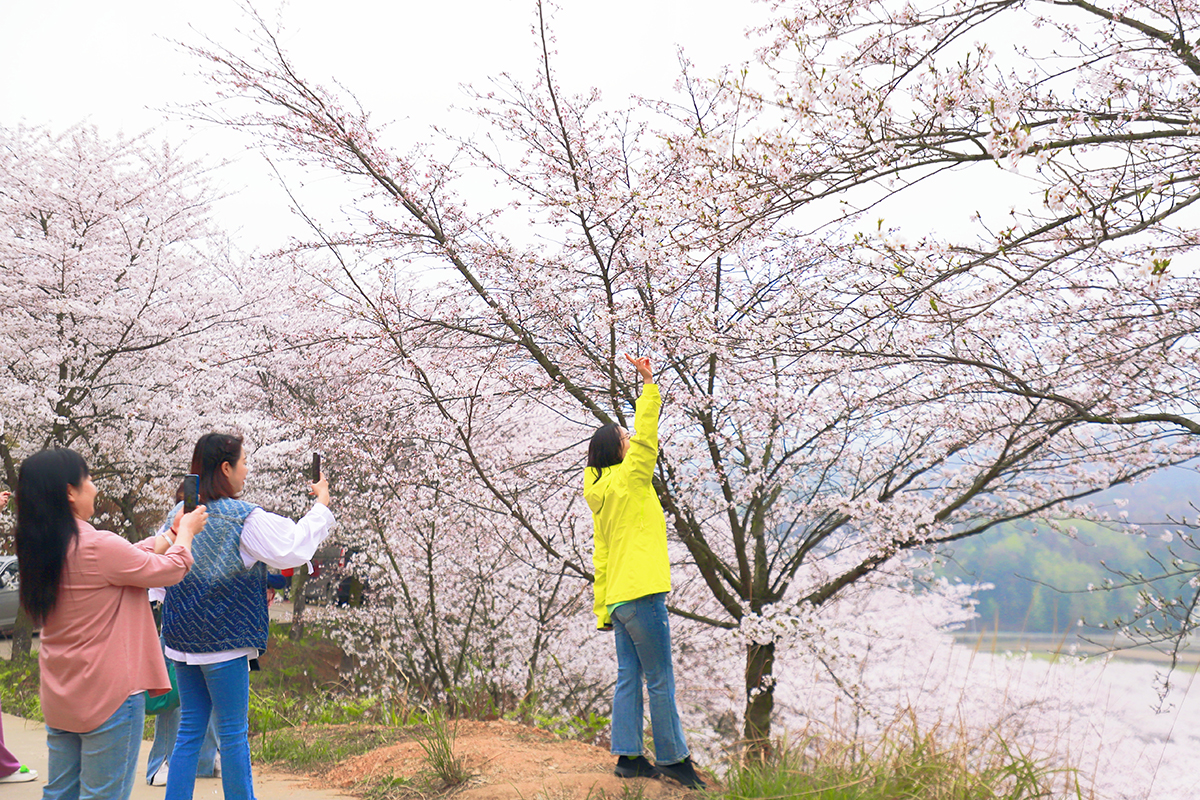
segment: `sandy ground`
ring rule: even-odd
[[[504,720],[486,722],[459,721],[457,725],[455,751],[472,777],[453,797],[464,800],[569,800],[604,797],[617,798],[641,791],[640,798],[683,798],[693,794],[677,784],[649,779],[620,779],[611,774],[616,759],[604,749],[577,741],[562,740],[552,734]],[[389,779],[420,787],[429,772],[420,742],[412,741],[381,748],[343,762],[318,783],[336,790],[352,791],[359,783]]]

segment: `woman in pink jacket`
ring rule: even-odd
[[[40,627],[41,704],[47,727],[48,777],[42,800],[127,800],[132,790],[144,721],[145,692],[160,696],[171,689],[145,589],[175,584],[185,576],[192,563],[191,540],[208,518],[203,507],[175,519],[178,534],[172,546],[157,537],[136,545],[113,533],[97,530],[86,521],[93,515],[96,490],[83,457],[68,449],[44,450],[23,461],[18,475],[16,545],[19,563],[21,604]]]

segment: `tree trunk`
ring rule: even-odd
[[[18,605],[18,609],[11,640],[11,653],[10,660],[15,661],[28,657],[31,652],[33,628],[32,621],[23,606]]]
[[[304,614],[305,604],[304,591],[308,576],[308,564],[295,568],[292,580],[291,595],[293,606],[293,614],[289,637],[292,641],[299,641],[304,636]]]
[[[774,683],[773,668],[775,660],[775,644],[752,644],[748,645],[745,675],[745,685],[747,697],[745,714],[744,738],[750,752],[764,756],[769,754],[770,746],[771,718],[774,702]]]

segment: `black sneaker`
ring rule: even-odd
[[[694,789],[703,789],[707,786],[696,774],[692,760],[689,756],[679,763],[665,765],[661,764],[654,766],[660,776],[674,780],[682,784],[685,788]]]
[[[657,775],[656,768],[643,756],[628,757],[624,756],[619,756],[617,764],[614,770],[614,775],[622,778],[653,777]]]

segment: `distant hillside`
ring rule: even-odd
[[[1159,538],[1165,531],[1179,529],[1184,518],[1194,521],[1199,514],[1191,503],[1200,501],[1200,478],[1194,470],[1170,469],[1141,483],[1108,491],[1096,499],[1097,505],[1116,515],[1115,499],[1127,500],[1128,521],[1140,523],[1148,530],[1144,537],[1079,521],[1077,540],[1029,523],[1012,524],[957,544],[941,554],[948,560],[940,574],[966,581],[993,583],[996,588],[978,593],[981,629],[1043,633],[1059,633],[1073,629],[1081,618],[1089,625],[1109,622],[1132,609],[1138,601],[1136,588],[1089,592],[1087,586],[1103,586],[1108,579],[1118,579],[1107,567],[1153,575],[1159,569],[1147,553],[1169,558],[1168,544]]]

